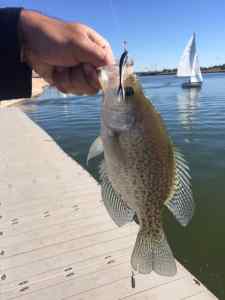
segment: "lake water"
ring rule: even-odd
[[[206,74],[204,78],[204,83],[201,90],[182,90],[181,81],[173,76],[158,76],[142,77],[141,81],[146,94],[151,100],[161,114],[172,137],[174,142],[182,151],[185,155],[191,168],[194,198],[197,204],[196,212],[192,222],[187,228],[182,228],[169,213],[165,212],[164,223],[171,246],[177,259],[221,299],[225,299],[225,74]],[[29,117],[47,131],[64,150],[97,178],[97,170],[98,160],[91,162],[89,167],[86,166],[86,158],[89,146],[99,133],[100,110],[101,100],[100,96],[94,97],[82,97],[60,98],[60,94],[51,89],[46,91],[37,101],[29,101],[22,107]],[[54,99],[45,100],[50,97]]]

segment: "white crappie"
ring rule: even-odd
[[[170,139],[160,116],[151,103],[144,95],[140,85],[130,66],[126,65],[123,77],[124,98],[118,93],[119,79],[119,66],[110,66],[103,69],[100,78],[104,94],[102,106],[101,135],[92,145],[90,149],[88,160],[104,151],[104,160],[100,168],[102,195],[103,201],[110,215],[116,224],[120,226],[137,218],[140,226],[130,263],[134,269],[144,274],[149,273],[153,270],[160,275],[173,276],[176,272],[176,266],[174,258],[163,229],[161,215],[164,205],[168,207],[181,225],[186,226],[191,219],[194,211],[194,205],[190,182],[189,170],[183,157],[175,148]]]

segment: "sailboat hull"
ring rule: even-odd
[[[185,82],[182,84],[182,88],[201,88],[202,84],[202,82]]]

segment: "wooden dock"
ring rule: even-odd
[[[58,145],[41,129],[20,111],[14,108],[1,108],[0,113],[0,134],[1,138],[0,155],[0,300],[7,300],[17,299],[26,300],[115,300],[119,299],[142,300],[176,300],[180,299],[203,300],[210,300],[217,299],[182,266],[178,262],[178,274],[174,277],[161,277],[153,273],[149,275],[135,275],[136,288],[131,288],[129,259],[136,235],[137,228],[135,224],[119,228],[114,225],[105,210],[101,201],[99,186],[93,178],[77,163],[64,153]]]

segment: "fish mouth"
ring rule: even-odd
[[[124,50],[119,60],[114,64],[99,67],[97,70],[98,76],[103,92],[104,93],[111,91],[114,95],[114,97],[118,98],[118,102],[124,102],[127,95],[128,96],[129,96],[134,93],[131,87],[125,87],[124,84],[129,73],[131,74],[133,70],[131,71],[133,64],[133,60],[128,57],[128,52],[126,48],[124,48]]]

